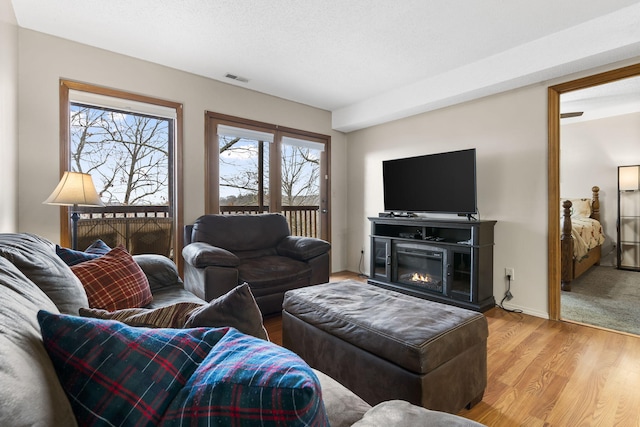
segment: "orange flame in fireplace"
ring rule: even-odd
[[[435,281],[430,277],[431,276],[425,274],[414,273],[411,277],[411,281],[416,282],[431,283]]]

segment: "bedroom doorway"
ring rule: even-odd
[[[548,187],[548,279],[549,315],[551,320],[561,320],[561,294],[560,289],[561,267],[561,255],[559,238],[560,234],[560,208],[559,203],[561,195],[560,190],[560,100],[561,94],[572,92],[605,84],[640,75],[640,64],[634,65],[591,76],[554,86],[548,88]]]

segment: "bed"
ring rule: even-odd
[[[571,282],[585,272],[592,266],[600,264],[601,248],[605,238],[600,218],[599,187],[595,186],[592,189],[592,199],[561,199],[561,290],[566,291],[571,291]]]

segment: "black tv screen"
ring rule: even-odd
[[[476,191],[476,149],[470,149],[456,151],[383,161],[384,210],[388,212],[418,212],[464,214],[477,214]]]

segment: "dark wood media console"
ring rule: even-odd
[[[369,283],[418,297],[483,312],[495,306],[495,299],[493,295],[493,261],[494,227],[497,221],[457,220],[434,220],[422,218],[370,217],[371,227],[371,250]]]

